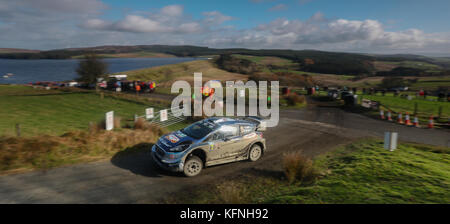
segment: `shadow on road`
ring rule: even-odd
[[[264,169],[258,168],[251,168],[247,170],[247,173],[259,176],[269,177],[275,179],[279,180],[283,180],[285,176],[283,171],[279,170]]]
[[[179,174],[168,172],[157,167],[157,166],[151,157],[150,151],[153,144],[149,143],[141,143],[134,146],[125,149],[117,153],[112,157],[111,162],[114,165],[120,168],[128,170],[135,174],[150,177],[178,176]]]

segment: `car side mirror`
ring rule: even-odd
[[[223,140],[226,142],[231,140],[231,137],[225,137]]]

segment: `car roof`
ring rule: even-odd
[[[254,123],[249,121],[237,118],[221,117],[213,117],[205,119],[207,121],[212,122],[220,126],[226,125],[239,124],[244,124],[255,125]]]

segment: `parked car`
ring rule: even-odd
[[[204,167],[244,160],[257,161],[265,152],[266,146],[262,131],[266,130],[263,120],[257,117],[231,118],[224,118],[214,117],[199,121],[181,130],[162,136],[151,149],[151,155],[158,166],[164,169],[176,172],[183,172],[186,176],[190,177],[198,175]]]
[[[333,99],[337,99],[339,95],[339,91],[334,89],[330,90],[328,92],[328,97],[332,98]]]

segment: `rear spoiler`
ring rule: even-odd
[[[256,130],[259,131],[266,131],[266,122],[263,118],[255,116],[246,116],[248,117],[244,117],[243,119],[257,124],[257,126]]]

